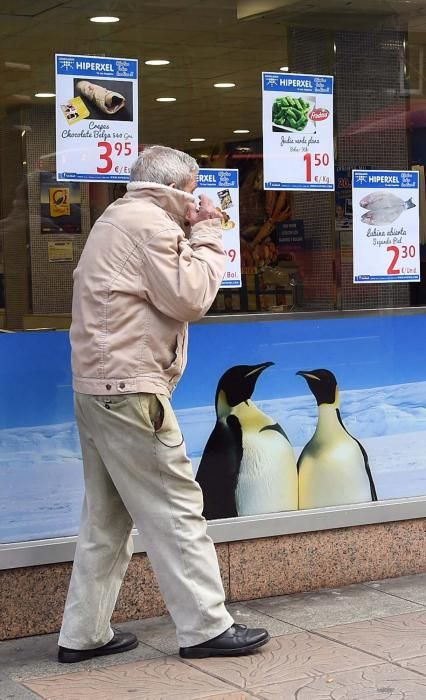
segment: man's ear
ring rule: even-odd
[[[177,183],[173,182],[169,184],[170,187],[175,188],[176,188],[176,184]]]

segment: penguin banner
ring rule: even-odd
[[[324,369],[296,372],[306,381],[318,407],[318,418],[314,434],[302,450],[297,463],[293,446],[280,423],[260,409],[252,399],[257,381],[261,374],[272,366],[272,361],[257,365],[243,365],[230,368],[219,380],[215,400],[216,422],[202,455],[196,478],[203,492],[204,502],[204,514],[207,519],[228,518],[238,516],[376,501],[377,494],[366,451],[362,444],[348,432],[341,418],[339,392],[336,377],[330,370]]]
[[[426,325],[421,317],[423,316],[364,317],[317,321],[301,320],[290,324],[277,321],[222,324],[197,329],[196,340],[203,342],[203,353],[198,346],[192,357],[199,370],[197,383],[186,375],[176,392],[174,400],[195,474],[204,496],[204,515],[209,520],[369,503],[396,498],[426,495],[426,458],[423,447],[426,436],[426,383],[423,357],[426,340]],[[192,402],[193,408],[182,408],[183,400]],[[189,372],[194,371],[189,355]]]
[[[426,331],[423,312],[404,313],[315,319],[231,321],[195,324],[190,331],[188,367],[172,398],[195,476],[204,494],[204,513],[208,519],[229,518],[366,503],[374,507],[375,501],[426,496],[426,372],[424,358]],[[41,332],[35,335],[8,334],[0,346],[0,524],[0,543],[76,535],[84,490],[81,454],[73,410],[68,334]]]

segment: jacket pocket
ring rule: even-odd
[[[176,338],[175,353],[175,357],[168,370],[168,374],[170,375],[170,379],[173,379],[181,374],[183,369],[184,357],[185,332],[183,332],[178,334]]]
[[[166,396],[159,394],[153,394],[150,402],[149,411],[150,421],[156,437],[159,442],[166,447],[172,448],[181,446],[184,441],[178,422],[170,403]]]

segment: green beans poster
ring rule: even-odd
[[[300,75],[283,73],[263,73],[263,142],[264,164],[264,189],[269,190],[334,190],[333,112],[333,78],[329,76]]]

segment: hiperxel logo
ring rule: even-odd
[[[74,68],[75,63],[75,59],[73,58],[66,57],[62,58],[59,58],[59,68],[67,71]]]

